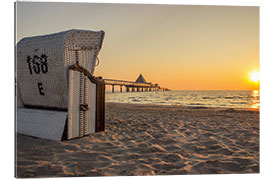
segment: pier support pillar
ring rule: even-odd
[[[126,92],[129,92],[129,87],[126,87]]]
[[[132,92],[136,91],[135,90],[134,86],[133,88],[132,86]]]
[[[112,85],[112,93],[114,93],[114,85]]]
[[[140,90],[137,86],[137,92],[141,91]]]
[[[122,92],[122,86],[120,86],[120,92]]]

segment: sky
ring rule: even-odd
[[[104,30],[105,34],[103,45],[99,55],[100,63],[95,70],[95,76],[101,76],[105,78],[135,81],[141,73],[147,81],[174,90],[225,90],[229,89],[234,90],[254,89],[257,85],[250,81],[249,73],[257,69],[259,72],[259,7],[229,6],[205,6],[173,5],[97,4],[89,3],[17,2],[17,42],[24,37],[54,33],[70,29]]]

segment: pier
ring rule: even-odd
[[[115,86],[120,86],[120,92],[123,92],[123,88],[124,86],[126,92],[135,92],[152,91],[170,91],[168,90],[170,89],[161,87],[157,84],[154,84],[146,82],[143,76],[140,73],[140,75],[135,82],[131,81],[122,80],[108,79],[104,79],[105,85],[111,85],[112,87],[112,91],[114,94],[115,90]]]

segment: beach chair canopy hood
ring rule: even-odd
[[[25,106],[33,106],[50,108],[67,109],[68,107],[68,70],[71,65],[78,64],[88,70],[93,76],[97,57],[101,48],[105,32],[101,31],[77,30],[73,29],[67,31],[46,35],[24,38],[17,43],[17,80],[22,103]]]

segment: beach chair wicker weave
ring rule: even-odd
[[[17,105],[18,103],[16,127],[17,127],[17,132],[33,136],[55,140],[69,139],[83,136],[98,131],[104,130],[104,100],[105,86],[104,81],[100,78],[93,77],[97,57],[102,45],[104,35],[104,31],[72,30],[66,31],[47,35],[24,38],[18,42],[16,50],[17,52]],[[71,69],[72,64],[84,72],[75,69]]]

